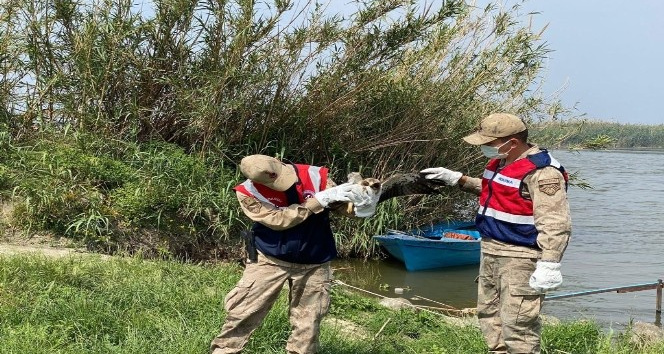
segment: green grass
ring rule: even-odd
[[[203,265],[186,264],[170,261],[148,261],[137,258],[120,258],[102,259],[96,256],[75,256],[53,259],[35,255],[0,256],[0,353],[166,353],[207,353],[210,340],[218,333],[223,321],[223,297],[241,276],[241,268],[233,264]],[[461,327],[447,324],[442,317],[423,312],[417,313],[409,310],[393,311],[379,306],[375,300],[349,293],[340,288],[334,288],[332,307],[322,326],[320,354],[375,353],[480,353],[486,350],[479,330],[473,326]],[[543,353],[661,353],[664,345],[631,345],[624,334],[603,333],[593,322],[579,321],[543,327]],[[281,297],[262,325],[254,334],[245,353],[283,353],[289,332],[285,295]]]
[[[56,260],[50,260],[38,257],[12,257],[1,260],[2,304],[0,308],[2,325],[1,334],[4,350],[10,353],[29,353],[40,347],[48,352],[79,353],[201,353],[211,339],[211,335],[221,320],[221,303],[223,296],[237,279],[237,268],[228,266],[222,277],[211,267],[185,265],[169,262],[150,262],[137,259],[118,259],[103,261],[98,258],[78,257]]]

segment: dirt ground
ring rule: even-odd
[[[0,255],[5,254],[9,255],[27,253],[39,253],[48,256],[58,257],[61,256],[65,256],[77,253],[85,253],[79,250],[70,248],[56,248],[49,246],[25,246],[0,243]]]
[[[48,256],[65,256],[77,253],[88,253],[85,249],[74,244],[69,240],[63,238],[59,238],[49,233],[40,233],[27,231],[15,228],[12,225],[11,215],[13,207],[12,203],[8,201],[0,200],[0,255],[8,255],[24,253],[39,253]]]
[[[76,254],[90,253],[82,247],[77,247],[69,241],[64,239],[60,239],[47,234],[34,234],[26,235],[25,232],[19,231],[10,227],[0,227],[0,255],[9,255],[25,253],[37,253],[55,257]]]

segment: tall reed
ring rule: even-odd
[[[405,0],[375,0],[353,3],[356,8],[350,15],[335,14],[328,4],[311,1],[211,1],[156,0],[140,13],[130,0],[80,1],[11,0],[0,3],[0,73],[0,115],[7,134],[20,145],[30,146],[48,131],[52,140],[76,133],[115,139],[141,147],[154,141],[176,144],[186,154],[204,159],[206,168],[222,171],[203,178],[222,178],[215,184],[178,189],[184,199],[178,207],[159,198],[152,200],[160,206],[140,220],[163,226],[165,207],[199,237],[227,240],[245,222],[237,212],[229,187],[237,182],[236,164],[245,154],[260,153],[284,157],[291,161],[331,166],[336,181],[343,181],[351,170],[383,179],[398,171],[414,171],[439,164],[468,173],[478,174],[484,161],[473,147],[460,143],[461,137],[474,129],[477,121],[490,112],[510,111],[527,119],[544,116],[560,107],[545,100],[537,91],[542,64],[549,51],[539,29],[532,29],[518,4],[507,8],[492,2],[482,9],[462,0],[424,3]],[[365,236],[390,228],[406,228],[456,216],[462,212],[469,198],[452,189],[444,197],[424,200],[405,199],[382,208],[377,218],[363,222],[338,223],[339,240],[351,240],[350,254],[372,247]],[[131,193],[158,193],[167,171],[153,170],[155,174],[136,181],[129,179],[100,191],[104,207],[93,203],[65,216],[64,231],[91,229],[94,234],[103,234],[119,220],[135,220],[131,203],[120,202]],[[13,196],[34,205],[62,205],[44,202],[48,193],[24,193]],[[74,178],[69,186],[49,200],[62,200],[66,189],[84,190]],[[114,156],[123,164],[131,166],[132,154]],[[215,198],[216,188],[226,191],[222,199]],[[194,219],[209,224],[195,226]],[[104,145],[113,139],[99,138]]]

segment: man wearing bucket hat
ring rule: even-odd
[[[571,235],[571,222],[566,192],[568,177],[563,167],[547,151],[527,142],[528,131],[523,121],[515,115],[504,113],[495,113],[483,119],[478,130],[463,138],[467,143],[478,146],[486,157],[490,159],[481,178],[467,177],[460,172],[440,167],[421,170],[425,178],[442,181],[449,185],[458,185],[464,190],[479,195],[479,208],[476,218],[476,225],[482,236],[481,248],[482,254],[479,277],[477,312],[482,332],[491,353],[539,353],[541,324],[539,316],[545,291],[556,289],[562,282],[560,262]]]
[[[346,215],[352,215],[354,208],[350,201],[362,202],[358,184],[344,184],[337,186],[328,178],[328,169],[324,167],[285,163],[275,158],[263,155],[251,155],[242,159],[239,170],[248,179],[234,188],[242,210],[253,222],[252,232],[258,257],[248,263],[241,279],[226,296],[224,305],[227,315],[220,334],[211,342],[212,354],[237,353],[243,349],[252,333],[260,324],[276,300],[285,282],[289,284],[289,314],[292,331],[286,346],[288,353],[313,353],[317,351],[320,321],[328,309],[330,301],[329,293],[331,280],[330,262],[337,254],[329,217],[330,209]]]

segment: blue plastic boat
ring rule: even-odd
[[[391,230],[385,235],[377,235],[373,238],[393,256],[403,262],[408,271],[414,271],[464,265],[478,264],[480,260],[480,233],[476,230],[474,222],[452,221],[405,232]],[[455,234],[471,236],[469,240],[454,238],[449,238]]]

